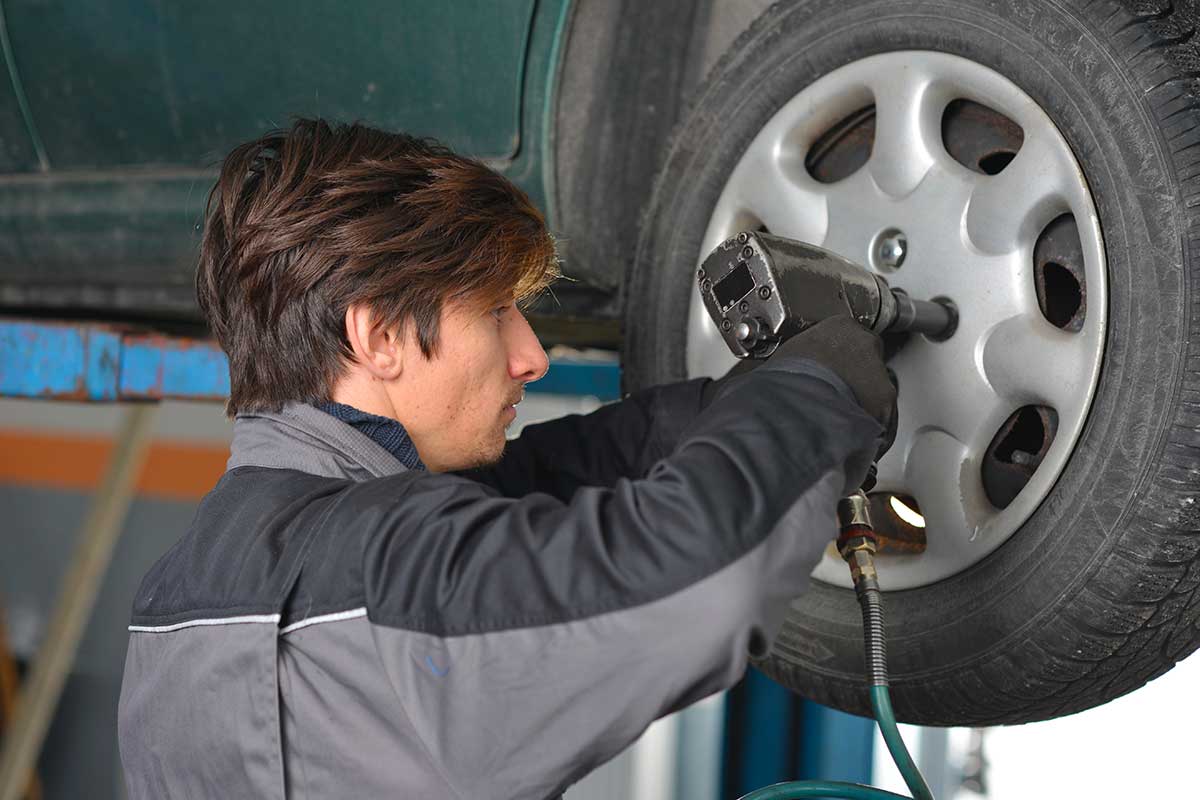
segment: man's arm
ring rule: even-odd
[[[620,402],[607,405],[587,415],[572,415],[526,427],[519,437],[509,442],[500,461],[491,466],[465,471],[459,474],[489,486],[508,497],[520,497],[532,492],[544,492],[566,502],[581,486],[613,486],[618,479],[642,477],[650,467],[673,449],[682,433],[700,412],[702,389],[709,380],[703,378],[653,388],[632,394]]]
[[[378,648],[405,712],[459,796],[539,799],[553,796],[631,743],[654,719],[735,683],[744,670],[747,650],[764,648],[774,638],[790,600],[801,593],[834,528],[834,503],[862,478],[881,428],[858,407],[841,381],[815,363],[768,364],[733,386],[692,422],[673,454],[657,463],[643,480],[618,479],[611,488],[581,487],[568,504],[540,492],[517,499],[498,497],[481,485],[447,475],[398,476],[352,487],[343,503],[361,509],[358,519],[330,524],[370,530],[362,556],[368,613]]]

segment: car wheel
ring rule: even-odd
[[[869,267],[918,298],[948,297],[959,308],[959,328],[945,342],[916,337],[891,349],[900,391],[897,443],[881,462],[873,503],[877,524],[895,536],[896,547],[881,557],[894,703],[902,720],[926,724],[1000,724],[1051,718],[1101,704],[1161,674],[1200,644],[1200,262],[1195,251],[1200,224],[1200,61],[1192,5],[1014,0],[816,0],[778,3],[752,24],[715,67],[672,142],[646,215],[635,262],[625,283],[626,388],[722,372],[733,362],[694,291],[694,270],[710,248],[742,229],[758,229],[824,246]],[[818,702],[868,714],[859,615],[846,570],[831,548],[761,668],[780,682]]]

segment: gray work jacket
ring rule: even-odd
[[[733,381],[702,411],[699,380],[649,390],[595,412],[528,427],[495,466],[459,475],[408,470],[371,439],[323,412],[305,405],[237,417],[228,471],[200,505],[190,530],[147,574],[136,597],[119,711],[119,742],[130,798],[156,798],[551,798],[633,742],[653,720],[734,684],[744,672],[749,643],[772,641],[790,600],[800,594],[834,529],[835,500],[861,480],[880,431],[836,376],[811,362],[796,360],[787,371],[774,361]]]

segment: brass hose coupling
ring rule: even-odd
[[[837,505],[837,512],[839,527],[839,534],[836,545],[841,556],[847,562],[856,588],[878,588],[877,574],[874,563],[874,556],[878,548],[878,539],[871,522],[866,495],[860,490],[853,494],[840,500]]]
[[[837,506],[839,529],[837,549],[849,566],[857,599],[861,609],[866,651],[866,668],[869,685],[886,687],[889,682],[887,668],[881,592],[873,557],[878,549],[878,539],[871,522],[866,494],[860,489],[854,494],[840,500]]]

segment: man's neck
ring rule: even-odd
[[[365,413],[398,421],[398,416],[389,395],[379,384],[360,374],[352,373],[341,380],[333,388],[331,394],[332,402],[353,408]]]

